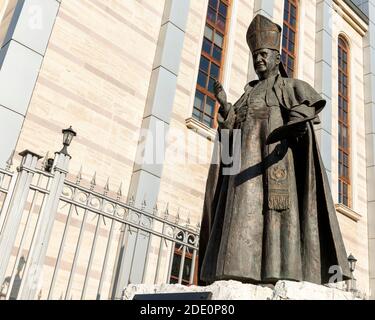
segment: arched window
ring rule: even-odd
[[[296,57],[297,48],[296,50],[297,38],[297,33],[298,9],[298,0],[285,0],[284,3],[283,33],[282,44],[282,54],[281,56],[284,67],[290,77],[294,76],[296,64]]]
[[[349,96],[349,47],[347,42],[341,35],[338,40],[338,116],[339,120],[338,121],[338,202],[347,206],[351,206],[350,191],[350,118],[349,113],[350,109]]]
[[[222,68],[224,64],[224,55],[227,26],[229,25],[228,12],[229,0],[209,0],[202,48],[194,103],[193,114],[194,118],[202,122],[209,127],[215,127],[215,115],[218,108],[213,91],[214,79],[221,80]]]

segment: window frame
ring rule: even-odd
[[[284,68],[290,77],[294,77],[296,75],[298,55],[298,49],[297,51],[298,45],[299,19],[299,15],[300,5],[299,0],[284,0],[283,23],[283,28],[281,36],[281,58]],[[288,46],[289,44],[289,30],[293,31],[295,35],[293,52],[289,50]],[[295,16],[296,23],[294,27],[290,22],[291,18],[291,11],[290,9],[293,4],[296,9],[296,18]],[[289,74],[288,61],[288,57],[293,58],[292,74]],[[286,44],[286,49],[283,45],[284,32],[286,26],[288,29]],[[288,5],[288,20],[285,20],[286,5]],[[283,62],[285,56],[286,63]]]
[[[350,113],[351,109],[350,96],[350,47],[346,37],[340,34],[338,38],[337,53],[338,53],[337,62],[338,78],[337,82],[338,90],[338,190],[338,202],[348,207],[352,207],[352,199],[351,192],[352,194],[351,175],[351,120]],[[344,160],[340,161],[340,153],[347,156],[348,160],[347,172],[347,176],[341,175],[340,172],[340,164],[344,169]],[[346,142],[346,146],[342,145],[340,129],[344,127],[347,131]],[[342,53],[346,53],[346,71],[340,64],[340,49]],[[341,117],[341,112],[342,106],[340,106],[340,100],[347,102],[346,103],[346,120]],[[342,84],[341,79],[342,74],[347,79],[346,90],[346,95],[341,89]],[[347,189],[347,194],[344,194],[342,189],[340,193],[340,185],[346,185]],[[347,198],[347,203],[345,203],[345,198]]]
[[[219,76],[217,80],[221,82],[224,77],[224,70],[228,39],[228,33],[230,24],[231,6],[231,0],[217,0],[216,16],[220,14],[220,1],[227,6],[227,10],[225,20],[225,30],[221,29],[217,24],[209,20],[208,15],[208,10],[213,8],[208,1],[204,27],[209,26],[213,31],[212,39],[210,39],[211,43],[211,50],[212,54],[209,54],[203,50],[204,40],[206,37],[203,31],[203,35],[198,68],[198,75],[195,87],[193,108],[192,113],[192,117],[206,126],[215,130],[218,127],[217,116],[219,105],[213,93],[208,90],[208,87],[210,79],[210,72],[212,63],[219,67]],[[207,89],[198,84],[199,75],[201,71],[200,66],[201,56],[209,60],[209,69],[206,74],[207,76]],[[214,39],[216,30],[223,36],[223,43],[221,49],[221,61],[218,60],[213,57],[213,52],[215,45]],[[195,101],[197,90],[203,95],[203,108],[199,109],[195,107]],[[207,113],[206,102],[208,97],[214,101],[214,107],[213,114]],[[204,121],[205,115],[211,119],[211,125],[209,125]],[[195,110],[199,110],[200,117],[195,115]]]

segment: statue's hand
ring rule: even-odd
[[[215,80],[214,85],[214,93],[217,100],[220,104],[222,106],[226,105],[227,103],[227,96],[224,90],[222,85],[219,81]]]
[[[293,132],[295,137],[299,138],[306,134],[307,130],[307,123],[305,122],[301,122],[295,126]],[[299,113],[292,110],[289,114],[289,122],[287,123],[291,123],[299,121],[304,118]]]
[[[214,85],[214,92],[216,99],[219,103],[220,105],[219,112],[223,118],[226,118],[229,112],[230,106],[227,102],[227,96],[224,89],[223,88],[222,84],[219,81],[215,80]]]
[[[307,127],[306,123],[302,123],[300,124],[296,127],[294,132],[296,137],[299,138],[303,136],[307,131]]]

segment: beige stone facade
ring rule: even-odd
[[[56,150],[61,144],[61,129],[72,125],[78,134],[69,150],[71,155],[70,172],[75,173],[83,166],[83,180],[89,181],[95,171],[98,185],[104,186],[109,176],[111,189],[116,190],[122,182],[122,193],[128,196],[143,118],[150,88],[150,80],[158,44],[160,27],[163,20],[164,0],[145,1],[137,0],[115,1],[93,0],[62,0],[57,15],[17,143],[15,148],[17,152],[28,149],[42,155]],[[179,211],[182,219],[190,219],[192,226],[200,223],[206,180],[212,151],[214,130],[198,124],[187,125],[192,114],[208,0],[191,0],[189,8],[173,106],[169,127],[165,156],[158,197],[158,207],[163,208],[169,203],[170,214],[174,215]],[[368,200],[367,194],[369,180],[366,174],[368,151],[366,147],[365,114],[365,37],[368,31],[368,24],[343,0],[328,1],[331,5],[332,38],[331,73],[331,140],[329,144],[331,155],[331,184],[333,197],[337,202],[338,178],[337,150],[338,146],[337,57],[338,36],[342,35],[348,40],[350,47],[351,146],[352,208],[338,206],[337,212],[347,251],[358,259],[355,273],[360,291],[370,294],[370,277],[368,225]],[[247,28],[254,14],[262,9],[262,0],[232,0],[226,46],[226,54],[222,80],[228,94],[228,100],[234,102],[239,98],[246,83],[253,78],[252,61],[245,39]],[[324,76],[319,72],[320,46],[325,45],[319,37],[320,16],[317,9],[321,0],[300,0],[299,16],[297,77],[316,87],[320,86]],[[283,1],[275,0],[271,14],[275,22],[282,24],[283,14]],[[176,161],[176,141],[182,136],[185,142],[182,153],[187,161]],[[153,254],[148,263],[156,262],[159,242],[153,241],[151,247]],[[149,269],[148,281],[153,281],[155,270]],[[52,248],[50,260],[57,257]],[[317,134],[321,142],[323,138],[317,127]],[[321,153],[327,151],[323,142]],[[167,259],[162,264],[167,270]],[[0,5],[0,17],[4,10]]]

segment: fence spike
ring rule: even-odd
[[[109,190],[109,178],[108,176],[105,187],[104,188],[104,195],[106,196],[108,194]]]
[[[41,300],[42,294],[42,289],[41,289],[38,294],[38,300]]]
[[[145,199],[144,199],[141,204],[141,210],[144,210],[146,208],[147,204]]]
[[[196,226],[198,231],[199,229],[200,231],[201,224],[199,221]]]
[[[121,181],[119,188],[117,192],[117,200],[119,201],[121,199],[122,195],[122,183]]]
[[[90,190],[93,190],[95,188],[96,184],[96,172],[95,172],[90,183]]]
[[[190,225],[191,223],[190,216],[190,212],[189,210],[187,221],[187,225]]]
[[[76,184],[79,185],[82,179],[82,171],[83,169],[82,164],[78,173],[77,172],[76,180]]]
[[[167,202],[166,208],[164,214],[164,218],[167,219],[169,215],[169,202]]]
[[[158,214],[158,207],[156,203],[153,208],[153,214],[157,216]]]
[[[175,224],[178,224],[180,220],[180,208],[178,208],[176,217]]]
[[[134,198],[134,196],[132,195],[129,200],[128,203],[130,206],[133,206],[135,201]]]
[[[6,162],[6,170],[8,171],[10,170],[12,165],[13,165],[13,160],[15,152],[15,150],[13,150],[10,155],[9,159]]]
[[[63,300],[63,292],[62,290],[59,300]]]

